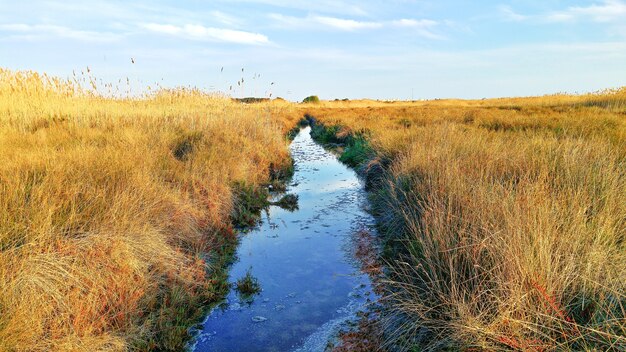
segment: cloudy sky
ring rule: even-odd
[[[196,86],[206,90],[232,91],[234,96],[273,95],[297,101],[312,93],[325,99],[365,97],[383,99],[473,98],[532,95],[560,92],[584,92],[626,85],[626,0],[561,1],[557,0],[437,0],[347,0],[273,0],[141,1],[35,0],[0,0],[0,67],[39,71],[65,77],[88,66],[96,77],[112,82],[128,77],[136,88],[160,82],[164,86]],[[236,84],[243,78],[243,85]]]

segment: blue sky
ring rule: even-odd
[[[626,85],[626,0],[563,1],[551,0],[452,1],[400,0],[381,1],[283,0],[142,1],[40,1],[0,0],[0,67],[34,70],[65,77],[88,66],[94,75],[112,83],[129,77],[135,90],[157,82],[165,86],[191,85],[207,90],[231,91],[234,96],[280,96],[294,101],[314,93],[324,99],[364,97],[382,99],[472,98],[537,95],[560,92],[585,92]],[[243,78],[243,85],[236,84]]]

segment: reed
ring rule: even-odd
[[[468,101],[454,100],[418,102],[326,102],[317,107],[305,107],[302,112],[313,116],[336,133],[364,136],[376,153],[357,167],[363,170],[376,163],[387,165],[376,188],[372,192],[378,219],[386,230],[388,271],[385,301],[389,309],[383,322],[387,325],[386,346],[393,350],[418,350],[464,349],[550,351],[557,350],[621,350],[626,348],[626,107],[626,89],[579,96],[555,96]]]
[[[291,166],[285,134],[293,122],[273,118],[289,111],[289,105],[278,101],[246,106],[222,96],[210,95],[188,88],[156,91],[142,97],[112,96],[100,89],[88,75],[68,80],[62,80],[31,72],[0,71],[0,351],[180,350],[188,338],[187,328],[201,317],[204,307],[218,299],[225,289],[223,266],[236,241],[230,220],[239,202],[232,185],[245,184],[256,190],[271,182],[269,174]]]

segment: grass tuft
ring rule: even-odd
[[[287,194],[283,196],[279,199],[280,200],[270,203],[283,209],[287,210],[291,212],[298,210],[298,195],[292,194]]]
[[[243,298],[250,298],[255,295],[261,292],[261,286],[256,278],[251,274],[251,270],[248,270],[245,275],[241,278],[235,283],[235,287],[239,293]]]

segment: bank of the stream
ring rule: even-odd
[[[626,232],[626,209],[623,200],[626,193],[623,104],[597,106],[568,102],[575,97],[517,99],[515,107],[508,106],[508,100],[477,102],[441,102],[409,105],[382,104],[350,108],[337,103],[306,109],[316,139],[334,150],[365,179],[384,249],[382,255],[386,263],[382,313],[377,322],[364,324],[360,334],[352,332],[345,337],[348,346],[359,346],[361,339],[382,334],[382,348],[393,351],[485,349],[490,350],[619,350],[626,348],[624,236]],[[619,94],[601,98],[620,101]]]
[[[228,287],[224,270],[237,244],[236,226],[254,222],[255,215],[266,203],[266,187],[278,187],[280,175],[290,165],[285,133],[294,125],[288,117],[289,104],[282,102],[265,102],[254,105],[236,103],[223,97],[185,88],[157,91],[142,97],[116,97],[85,89],[75,80],[65,80],[32,72],[16,72],[0,69],[0,236],[0,351],[118,351],[181,350],[189,337],[188,327],[203,316],[203,311],[222,296]],[[79,80],[96,81],[87,73]]]

